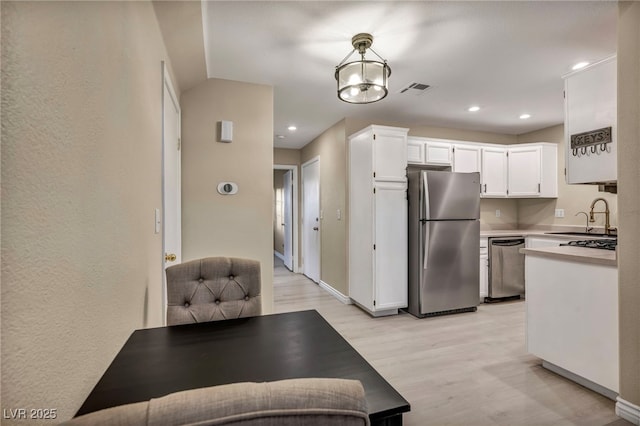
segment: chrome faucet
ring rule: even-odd
[[[605,229],[605,234],[609,235],[611,230],[613,230],[610,225],[610,212],[609,208],[608,203],[604,198],[595,198],[591,204],[590,209],[589,218],[589,222],[595,222],[594,214],[605,214],[605,224],[604,231]],[[595,204],[599,201],[604,202],[605,206],[605,211],[594,211]]]

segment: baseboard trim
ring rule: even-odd
[[[618,398],[618,393],[592,381],[554,364],[542,359],[542,366],[547,369],[553,372],[577,383],[614,401]]]
[[[274,255],[284,262],[285,260],[284,255],[281,254],[275,250],[274,251]]]
[[[353,304],[353,303],[349,297],[343,294],[325,282],[321,280],[320,279],[319,286],[332,295],[337,299],[344,304]]]
[[[616,415],[630,422],[635,425],[640,425],[640,406],[634,404],[625,400],[618,396],[615,408]]]

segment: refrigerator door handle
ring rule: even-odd
[[[421,222],[424,227],[423,251],[423,269],[427,269],[428,264],[429,242],[429,223],[425,222]]]
[[[422,181],[423,191],[423,202],[422,207],[424,210],[423,214],[422,219],[430,219],[429,199],[428,182],[427,177],[427,173],[423,171],[422,173],[423,183]]]

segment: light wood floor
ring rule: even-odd
[[[345,305],[302,275],[290,273],[276,258],[274,273],[274,306],[277,313],[311,309],[315,309],[383,376],[411,403],[411,411],[404,416],[404,424],[408,426],[445,425],[605,425],[618,420],[631,425],[615,415],[614,402],[542,368],[539,359],[528,354],[525,349],[524,322],[524,302],[509,302],[480,306],[477,312],[422,319],[417,319],[405,313],[396,316],[373,318],[354,305]]]

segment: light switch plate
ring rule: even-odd
[[[501,217],[501,212],[498,208],[495,212],[495,216],[498,218]]]
[[[159,234],[161,230],[161,220],[160,209],[156,208],[155,211],[155,234]]]
[[[336,215],[337,219],[337,220],[341,220],[342,215],[341,213],[341,209],[337,209]]]
[[[565,217],[565,213],[564,209],[555,209],[555,217],[558,218],[563,218]]]

